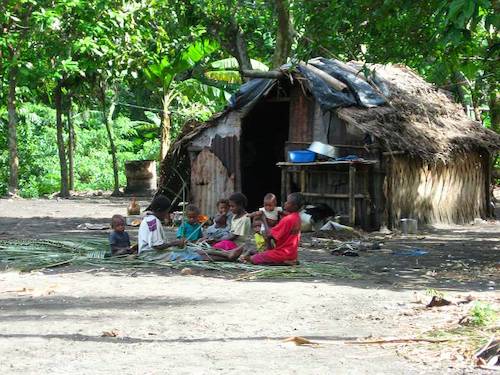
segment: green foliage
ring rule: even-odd
[[[481,302],[476,302],[469,312],[470,325],[477,326],[486,326],[494,323],[497,319],[497,312],[489,303]]]
[[[116,89],[119,101],[112,125],[120,166],[128,159],[157,159],[162,114],[170,114],[172,139],[178,134],[186,120],[206,120],[225,105],[229,96],[241,81],[237,59],[238,42],[247,51],[254,69],[267,70],[275,48],[278,23],[274,1],[254,0],[124,1],[112,0],[4,0],[4,11],[0,13],[0,144],[0,195],[6,191],[8,165],[6,100],[10,73],[15,73],[19,121],[18,127],[21,195],[28,197],[56,192],[60,181],[55,128],[54,87],[62,85],[64,111],[71,93],[75,113],[76,143],[75,163],[76,189],[110,189],[113,182],[109,141],[103,122],[98,96],[101,87],[106,94]],[[402,0],[323,0],[307,1],[287,0],[296,34],[291,58],[302,60],[317,56],[382,63],[401,63],[409,65],[431,81],[454,92],[464,105],[491,109],[499,90],[500,74],[498,67],[500,18],[497,4],[490,0],[428,0],[415,3]],[[483,125],[499,129],[498,119],[491,110],[482,112]],[[120,167],[120,184],[124,185],[123,167]],[[107,95],[106,111],[114,98]]]
[[[58,191],[60,181],[58,155],[55,141],[55,110],[44,105],[26,103],[20,107],[18,128],[20,168],[20,195],[26,198],[36,197],[53,193]],[[74,115],[74,121],[76,136],[75,171],[75,190],[94,190],[98,189],[109,190],[113,188],[113,173],[106,132],[99,112],[87,112]],[[117,141],[118,157],[120,168],[120,183],[123,187],[126,182],[123,165],[126,160],[156,159],[159,148],[159,142],[155,135],[148,139],[146,135],[149,130],[146,123],[132,121],[126,117],[120,116],[113,121]],[[7,190],[7,176],[8,154],[6,144],[6,120],[4,112],[0,116],[0,189],[0,194],[5,194]]]
[[[434,297],[442,299],[444,298],[444,293],[436,289],[431,288],[427,288],[425,294],[431,297]]]

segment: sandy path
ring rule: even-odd
[[[198,277],[144,275],[136,277],[116,276],[108,273],[32,274],[2,273],[0,277],[0,330],[0,373],[75,373],[93,374],[121,372],[125,374],[205,374],[209,373],[240,374],[260,373],[271,374],[344,374],[430,373],[406,362],[391,351],[373,347],[347,346],[342,341],[373,335],[397,336],[406,331],[387,315],[411,300],[411,293],[342,287],[324,283],[282,282],[265,282],[249,283]],[[322,343],[319,348],[302,347],[280,341],[281,337],[305,336]],[[117,329],[120,335],[115,338],[101,337],[101,332]],[[363,320],[360,316],[377,314],[387,316],[380,320]],[[4,292],[24,288],[35,288],[29,293]]]

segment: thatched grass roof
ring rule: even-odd
[[[500,150],[500,135],[483,127],[480,123],[472,120],[465,114],[461,106],[452,100],[451,93],[442,90],[427,82],[409,68],[401,65],[393,65],[363,64],[358,62],[342,63],[335,60],[317,58],[309,61],[317,67],[321,67],[321,61],[340,65],[346,74],[360,72],[354,79],[361,78],[368,81],[376,93],[386,99],[387,103],[368,107],[359,105],[353,105],[345,107],[332,108],[342,120],[376,137],[385,149],[392,151],[402,151],[430,162],[442,161],[447,162],[455,153],[479,150],[487,150],[491,152]],[[171,150],[174,152],[200,134],[204,129],[214,126],[232,109],[227,108],[224,112],[216,114],[212,119],[203,123],[191,122],[187,124]],[[286,80],[298,82],[295,78],[302,78],[300,82],[307,82],[313,95],[318,93],[318,88],[310,85],[321,81],[304,80],[300,67],[282,69]],[[347,81],[351,93],[344,91],[340,94],[359,98]],[[364,75],[366,68],[373,73],[368,80]],[[336,79],[343,79],[337,75]]]
[[[375,71],[378,76],[385,81],[389,88],[389,104],[372,108],[349,107],[337,109],[339,117],[350,124],[377,137],[385,148],[395,151],[404,151],[428,161],[448,161],[452,155],[458,152],[466,152],[482,149],[490,151],[496,151],[500,149],[500,135],[483,127],[480,123],[472,120],[466,115],[460,105],[454,102],[450,93],[439,89],[427,82],[407,67],[399,65],[375,65],[367,65],[371,71]],[[362,64],[350,62],[350,66],[360,69]]]

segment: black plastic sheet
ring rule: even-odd
[[[229,100],[229,108],[234,109],[239,109],[244,107],[248,105],[253,105],[263,95],[271,89],[277,81],[276,79],[271,79],[257,78],[249,81],[241,85],[238,91],[234,94],[233,94]]]
[[[323,58],[319,58],[319,62],[312,62],[311,64],[347,85],[356,98],[357,104],[366,107],[373,107],[382,105],[386,103],[386,99],[377,90],[381,91],[382,90],[373,88],[370,84],[360,77],[347,69],[346,69],[336,61]]]
[[[348,90],[340,91],[333,89],[319,76],[306,66],[300,65],[293,67],[289,64],[283,65],[280,70],[287,71],[296,70],[306,79],[310,90],[322,109],[326,111],[341,107],[355,106],[370,107],[380,106],[386,103],[386,98],[389,94],[388,85],[375,74],[370,75],[370,79],[375,88],[355,73],[345,65],[335,60],[331,60],[323,58],[312,59],[310,64],[326,73],[347,85]],[[277,79],[256,78],[249,81],[240,86],[239,90],[229,99],[229,109],[238,109],[249,106],[252,106],[277,83]]]

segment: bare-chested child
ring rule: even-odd
[[[115,256],[117,255],[132,254],[137,252],[137,245],[131,247],[130,239],[128,234],[125,230],[125,218],[121,215],[113,215],[111,221],[111,227],[113,231],[110,233],[109,238],[110,247],[111,251],[111,255]]]
[[[270,229],[275,226],[283,215],[283,209],[277,206],[277,199],[275,195],[271,193],[269,193],[264,196],[263,207],[259,208],[259,210],[248,215],[252,218],[260,218],[261,220],[265,219]]]

